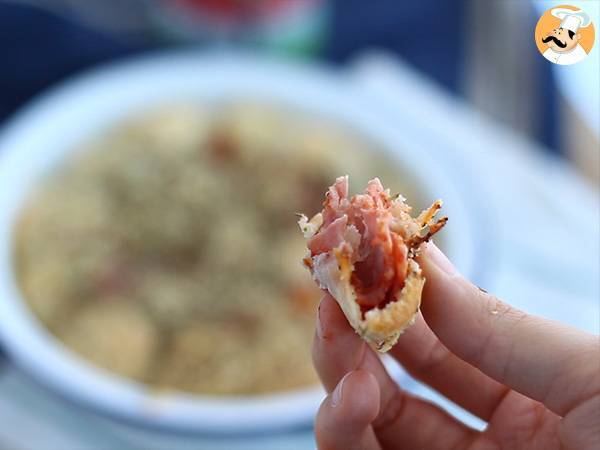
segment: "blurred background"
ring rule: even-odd
[[[471,274],[482,284],[518,306],[598,333],[600,282],[600,217],[598,192],[600,179],[600,72],[598,34],[595,47],[586,60],[573,66],[554,66],[539,55],[534,40],[535,25],[543,11],[561,2],[543,1],[422,1],[416,2],[339,0],[0,0],[0,127],[7,128],[21,107],[53,87],[84,71],[154,53],[187,50],[228,53],[243,50],[254,56],[309,66],[319,66],[348,77],[379,102],[375,116],[420,140],[463,198],[473,227],[475,253],[484,263]],[[150,188],[154,174],[117,173],[121,155],[139,159],[138,146],[153,148],[144,163],[177,178],[188,162],[188,149],[202,147],[208,153],[201,169],[206,182],[193,187],[215,194],[227,181],[234,191],[247,189],[238,176],[257,176],[249,191],[259,203],[244,213],[243,231],[256,226],[263,240],[279,232],[274,257],[279,267],[288,267],[303,250],[290,238],[294,224],[282,223],[275,231],[264,228],[290,209],[306,211],[319,203],[323,188],[341,169],[360,177],[385,172],[385,160],[367,163],[363,156],[377,146],[335,124],[326,132],[317,118],[289,116],[284,121],[277,110],[235,104],[216,111],[191,111],[179,106],[142,117],[104,137],[86,141],[85,148],[111,147],[112,156],[76,162],[89,178],[65,175],[66,185],[48,187],[37,200],[22,226],[24,242],[48,241],[64,232],[92,228],[87,219],[65,231],[60,222],[66,208],[89,199],[74,198],[73,191],[91,189],[86,180],[111,176],[109,184],[123,182],[122,192],[141,210],[124,225],[145,230],[133,237],[121,230],[133,250],[120,260],[106,259],[113,270],[101,273],[102,297],[126,296],[120,271],[150,251],[164,253],[166,258],[142,269],[154,282],[144,285],[144,307],[159,332],[169,336],[166,361],[96,356],[96,352],[112,353],[115,344],[98,337],[91,352],[84,342],[96,327],[114,326],[114,336],[135,341],[136,356],[163,342],[129,309],[87,311],[67,330],[46,309],[48,292],[64,292],[48,279],[48,262],[40,263],[40,247],[21,249],[24,274],[20,281],[37,316],[67,346],[105,368],[151,385],[219,395],[257,394],[315,384],[305,357],[286,361],[290,348],[308,348],[312,329],[312,299],[315,294],[295,275],[249,272],[242,288],[254,302],[266,296],[294,298],[293,305],[265,324],[270,333],[280,333],[277,323],[300,308],[309,317],[296,323],[283,348],[252,354],[242,362],[238,346],[250,336],[225,337],[213,323],[212,338],[230,343],[229,358],[239,364],[216,362],[206,339],[208,322],[186,323],[184,333],[174,316],[192,313],[213,319],[213,310],[164,305],[164,299],[181,298],[179,305],[194,303],[198,286],[164,268],[177,264],[205,266],[190,249],[201,244],[170,236],[171,222],[143,228],[159,211],[173,217],[184,207],[168,209],[169,200],[138,202],[138,188],[153,194],[163,191],[160,184]],[[314,448],[308,423],[291,432],[238,438],[162,436],[94,416],[44,390],[15,369],[6,356],[0,370],[0,425],[0,449],[113,448]],[[292,190],[273,196],[282,186],[261,184],[279,170],[289,170],[289,177],[311,185],[314,192],[293,204],[299,193]],[[245,152],[280,146],[311,153],[311,160],[279,159],[269,150],[252,160]],[[415,382],[414,391],[443,403],[451,412],[477,426],[476,420]],[[596,25],[600,23],[600,1],[571,2],[587,11]],[[165,163],[160,153],[166,142],[182,148],[178,161]],[[236,228],[217,237],[234,248],[247,245]],[[79,256],[45,246],[49,260],[70,262]],[[197,199],[182,197],[186,210],[206,211],[206,204]],[[334,148],[348,149],[348,168],[335,164]],[[206,231],[187,226],[195,217],[181,219],[192,240]],[[208,278],[200,288],[230,285],[230,281]],[[232,371],[255,374],[243,377],[246,384],[227,378]],[[236,323],[250,328],[256,317],[236,317]],[[219,260],[220,267],[232,269],[240,261]],[[286,381],[265,381],[275,369]],[[235,214],[218,213],[225,228]],[[259,348],[266,336],[249,330]],[[288,372],[269,361],[275,353]],[[269,210],[268,224],[254,216]],[[415,187],[398,182],[398,189],[410,192]],[[235,167],[222,165],[235,154]],[[288,136],[285,144],[275,140],[277,134]],[[116,314],[122,322],[101,321]],[[271,372],[259,373],[254,367],[270,367]],[[112,218],[114,204],[102,213]],[[203,383],[188,377],[200,372]],[[263,168],[275,158],[279,165]],[[168,196],[181,195],[175,186]],[[42,306],[35,295],[44,292]],[[26,262],[32,253],[36,263]]]
[[[538,57],[531,33],[542,11],[552,6],[552,2],[493,1],[484,6],[475,1],[421,2],[398,6],[393,0],[382,0],[374,7],[358,0],[245,1],[241,0],[119,0],[78,2],[69,0],[23,1],[1,1],[2,64],[0,118],[5,119],[33,95],[73,73],[107,61],[153,50],[185,46],[251,47],[283,56],[307,58],[343,66],[366,50],[380,49],[401,58],[421,73],[482,111],[543,144],[548,151],[569,157],[588,175],[598,180],[598,155],[590,149],[598,148],[596,98],[588,98],[589,108],[584,115],[569,96],[568,81],[552,71],[557,69]],[[592,90],[595,64],[588,64],[583,76]],[[581,7],[598,8],[595,1],[583,1]],[[569,127],[577,129],[576,143],[570,136]],[[561,127],[565,120],[574,120],[573,125]]]

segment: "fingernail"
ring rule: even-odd
[[[427,243],[428,251],[427,253],[431,261],[439,268],[444,272],[450,276],[455,276],[458,272],[454,266],[441,250],[432,242]]]
[[[317,313],[316,328],[316,332],[317,336],[319,339],[323,339],[323,328],[321,320],[321,311],[322,299],[318,306]]]
[[[352,372],[350,372],[345,375],[344,376],[337,385],[332,394],[331,401],[331,406],[334,408],[338,406],[341,402],[342,400],[343,390],[343,386],[346,379],[350,374]]]

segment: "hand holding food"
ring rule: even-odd
[[[542,450],[590,450],[600,448],[600,429],[598,425],[600,406],[600,346],[597,337],[562,324],[528,314],[500,301],[463,278],[434,244],[424,245],[418,260],[427,282],[424,287],[422,312],[389,353],[413,376],[485,422],[487,426],[480,432],[458,421],[442,409],[407,392],[392,379],[376,354],[356,336],[336,302],[327,294],[320,303],[313,349],[313,361],[328,395],[320,407],[315,426],[318,448],[332,450],[377,450],[398,449],[451,450],[515,449]]]

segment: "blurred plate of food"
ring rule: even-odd
[[[0,138],[0,332],[2,343],[11,357],[24,372],[75,403],[112,417],[143,425],[181,431],[221,433],[265,432],[309,425],[323,393],[311,366],[310,349],[315,313],[320,294],[300,263],[305,250],[294,212],[318,212],[324,190],[339,174],[349,174],[355,187],[376,176],[419,208],[442,196],[450,222],[441,244],[465,274],[475,267],[472,218],[442,168],[407,130],[378,121],[371,98],[342,74],[327,69],[262,59],[248,55],[212,55],[183,52],[148,56],[103,67],[63,84],[33,102],[6,126]]]

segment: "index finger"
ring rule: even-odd
[[[597,362],[598,344],[597,337],[559,323],[530,315],[514,308],[475,286],[459,275],[451,263],[434,244],[425,245],[419,261],[427,281],[423,291],[422,312],[427,323],[448,349],[465,361],[477,367],[484,373],[519,392],[543,403],[556,414],[563,415],[578,403],[600,388],[600,378],[597,374]]]

